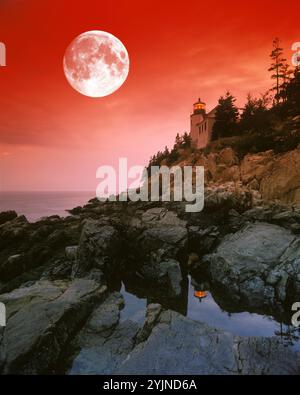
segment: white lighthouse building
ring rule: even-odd
[[[212,130],[215,120],[215,113],[216,107],[208,113],[206,113],[206,104],[199,98],[197,102],[193,104],[193,112],[190,117],[191,122],[190,131],[190,135],[192,143],[195,148],[202,148],[206,147],[211,140]]]

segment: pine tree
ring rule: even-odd
[[[222,137],[227,137],[235,135],[237,131],[238,108],[234,105],[236,100],[228,91],[225,96],[221,96],[218,102],[218,105],[216,109],[215,120],[212,133],[212,141]]]
[[[175,146],[173,147],[178,148],[181,146],[182,142],[182,137],[178,134],[180,133],[177,133],[175,139]]]
[[[268,129],[270,125],[270,117],[268,113],[269,96],[266,93],[259,98],[253,98],[250,92],[247,97],[247,101],[243,109],[239,126],[241,133],[252,131],[257,132],[262,132]]]
[[[243,109],[243,111],[241,115],[240,128],[243,131],[248,131],[251,129],[252,125],[252,120],[255,113],[256,108],[255,99],[253,99],[251,94],[249,93],[247,96],[247,101]]]
[[[192,143],[190,135],[186,132],[184,132],[182,139],[182,147],[185,148],[189,148],[191,147],[191,143]]]
[[[285,93],[286,95],[286,105],[288,109],[288,115],[295,117],[296,116],[300,115],[300,67],[296,67],[293,78],[287,84]]]
[[[283,48],[280,47],[280,41],[278,37],[273,40],[273,49],[270,55],[272,61],[271,66],[268,71],[272,72],[271,79],[275,79],[275,85],[271,90],[275,91],[275,99],[278,105],[280,98],[280,94],[284,80],[287,76],[288,67],[286,67],[286,60],[283,56]]]
[[[288,64],[289,63],[284,63],[280,70],[280,74],[282,75],[282,82],[280,86],[280,92],[279,94],[283,101],[286,101],[287,97],[286,96],[286,89],[292,77],[291,76],[293,72],[290,68]]]
[[[167,146],[166,145],[163,153],[164,158],[167,158],[169,155],[169,150]]]

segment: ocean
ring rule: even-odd
[[[89,200],[95,196],[95,192],[81,191],[69,191],[65,192],[61,191],[57,192],[46,192],[0,192],[0,211],[15,210],[19,215],[21,214],[25,215],[29,222],[34,222],[43,217],[53,215],[58,215],[64,217],[69,215],[65,209],[69,209],[86,204]]]

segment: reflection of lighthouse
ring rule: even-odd
[[[209,284],[206,282],[202,282],[201,284],[197,283],[194,282],[194,297],[198,298],[199,302],[200,302],[205,298],[209,295],[208,294]]]
[[[207,292],[205,291],[196,291],[195,289],[194,294],[194,296],[198,298],[200,302],[207,296]]]
[[[200,303],[201,301],[202,303],[202,299],[204,299],[208,296],[209,284],[207,281],[201,281],[199,282],[193,278],[191,278],[191,283],[194,288],[194,297],[198,299]]]

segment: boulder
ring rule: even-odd
[[[106,273],[111,273],[114,269],[115,264],[117,263],[117,258],[122,252],[122,241],[118,232],[113,226],[104,224],[100,221],[91,219],[86,220],[81,233],[78,250],[78,265],[75,271],[75,276],[81,276],[86,274],[91,268],[97,268]]]
[[[188,228],[189,234],[189,249],[195,253],[196,253],[198,258],[203,255],[209,253],[216,245],[220,236],[220,232],[217,226],[209,226],[203,229],[199,226],[191,226]]]
[[[156,255],[157,257],[157,251],[160,250],[159,258],[176,258],[177,256],[185,247],[187,239],[187,227],[186,229],[187,222],[179,218],[177,214],[173,211],[170,211],[164,208],[154,208],[146,211],[142,216],[142,221],[144,229],[137,239],[138,248],[143,252],[144,259],[157,262]]]
[[[179,262],[173,259],[168,259],[161,262],[154,262],[143,265],[139,271],[142,276],[146,280],[151,284],[156,285],[157,289],[155,290],[162,292],[164,296],[173,297],[180,297],[182,290],[181,285],[182,279],[182,275],[180,266]]]
[[[43,273],[41,277],[41,279],[55,280],[66,280],[71,278],[72,269],[72,265],[70,261],[65,259],[61,259],[63,260],[55,260],[53,264],[50,265]]]
[[[68,212],[73,215],[78,215],[82,213],[83,208],[81,206],[77,206],[71,209],[65,210]]]
[[[146,318],[143,326],[139,331],[137,335],[136,342],[137,344],[147,340],[152,330],[157,322],[160,315],[162,311],[162,307],[160,304],[156,303],[150,303],[147,307],[146,314]]]
[[[289,231],[276,225],[266,223],[256,222],[252,224],[248,224],[236,233],[227,235],[222,241],[214,253],[204,256],[203,261],[207,266],[213,283],[224,286],[224,292],[234,300],[246,303],[248,307],[260,309],[267,306],[271,311],[278,309],[278,301],[282,306],[286,301],[286,296],[291,286],[298,288],[298,277],[300,273],[298,261],[300,250],[300,240]],[[292,296],[297,299],[297,293]]]
[[[274,152],[270,150],[268,151],[256,154],[247,154],[241,162],[240,169],[241,179],[246,185],[254,179],[255,179],[259,182],[268,174],[271,172],[273,166],[274,160]]]
[[[236,375],[241,374],[245,375],[254,374],[299,374],[300,360],[299,354],[290,348],[286,347],[276,338],[250,337],[240,337],[220,330],[214,329],[201,322],[196,322],[168,309],[160,314],[156,324],[146,340],[138,344],[117,369],[115,373],[129,375],[137,374],[152,375],[178,375],[190,374],[198,375],[213,374]]]
[[[289,151],[283,154],[277,154],[276,156],[272,150],[256,154],[247,154],[240,163],[240,173],[242,182],[247,185],[253,190],[259,191],[263,201],[279,201],[283,203],[300,203],[300,172],[299,168],[300,158],[300,147],[292,151]]]
[[[26,266],[26,260],[24,254],[15,254],[10,256],[9,256],[5,262],[0,266],[0,274],[2,279],[4,280],[8,280],[17,275],[23,272]]]
[[[0,225],[8,221],[10,221],[17,217],[17,213],[13,210],[8,210],[10,211],[5,211],[0,213]]]
[[[205,202],[204,209],[212,211],[215,210],[220,210],[239,209],[244,210],[250,208],[252,205],[252,197],[250,191],[239,183],[228,182],[223,184],[217,185],[213,184],[206,187],[205,190]]]
[[[71,339],[90,313],[95,303],[99,302],[106,291],[106,287],[102,287],[92,280],[78,279],[70,283],[66,282],[56,282],[40,281],[31,286],[17,289],[10,293],[0,295],[0,301],[6,305],[7,311],[7,323],[0,346],[0,361],[2,361],[1,374],[39,374],[52,373],[67,342]]]
[[[15,218],[9,221],[4,222],[0,227],[0,248],[4,248],[8,246],[9,244],[13,242],[14,243],[20,240],[26,236],[29,231],[30,226],[25,216],[21,216],[15,217]]]
[[[217,180],[219,175],[222,171],[220,173],[218,166],[218,162],[219,157],[217,153],[209,153],[207,157],[206,163],[206,167],[208,171],[211,176],[211,178],[215,181]]]
[[[124,301],[122,295],[118,292],[113,292],[99,307],[94,310],[85,328],[88,333],[98,333],[105,334],[112,331],[117,324],[119,320],[120,316],[120,311],[124,306]]]
[[[272,172],[268,172],[261,181],[260,189],[262,197],[265,201],[273,201],[278,200],[284,203],[300,203],[300,148],[297,149],[278,156],[273,162],[272,167]]]
[[[51,216],[30,224],[24,216],[19,216],[0,225],[0,276],[1,280],[5,281],[6,290],[10,290],[19,286],[22,282],[22,278],[27,276],[32,277],[30,273],[41,267],[41,273],[49,271],[51,266],[55,265],[55,262],[62,261],[64,249],[68,245],[78,242],[79,228],[79,221],[66,221],[58,216]]]
[[[135,343],[135,339],[138,329],[138,324],[128,321],[119,323],[120,313],[120,309],[123,308],[124,302],[121,294],[117,292],[113,292],[97,309],[94,310],[86,324],[70,345],[71,352],[68,365],[67,374],[71,375],[78,374],[112,374],[133,348]]]
[[[229,167],[232,166],[237,165],[239,164],[239,160],[236,154],[232,148],[228,147],[223,149],[222,149],[219,154],[219,161]]]
[[[118,325],[112,334],[108,337],[92,334],[82,335],[77,344],[78,349],[77,354],[72,361],[70,368],[65,372],[69,375],[109,375],[114,373],[122,362],[126,359],[128,355],[133,348],[135,343],[135,338],[139,328],[137,323],[130,321],[124,321]]]

